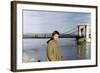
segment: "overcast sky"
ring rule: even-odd
[[[83,23],[88,23],[90,26],[91,22],[91,14],[89,13],[84,13],[80,12],[82,13],[76,12],[60,12],[56,11],[58,12],[48,11],[38,11],[32,10],[34,11],[28,10],[23,10],[23,32],[26,33],[51,33],[55,30],[57,30],[61,33],[67,32],[69,30],[75,27],[77,27],[78,24]]]

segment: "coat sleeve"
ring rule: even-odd
[[[49,42],[48,47],[48,52],[47,50],[48,54],[48,59],[51,61],[56,61],[55,48],[55,44],[53,42]]]

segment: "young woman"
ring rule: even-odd
[[[60,35],[58,31],[54,31],[52,34],[52,35],[50,39],[50,40],[47,41],[48,46],[47,47],[47,61],[60,61],[62,58],[59,47],[58,48],[58,43],[59,35]]]

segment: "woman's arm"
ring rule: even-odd
[[[55,49],[55,43],[51,41],[48,43],[48,52],[47,50],[48,54],[48,59],[51,61],[56,61],[56,57],[54,47]]]

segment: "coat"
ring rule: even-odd
[[[50,40],[49,44],[48,42],[47,51],[47,61],[60,61],[61,60],[61,56],[60,49],[58,47],[57,41],[55,40]]]

